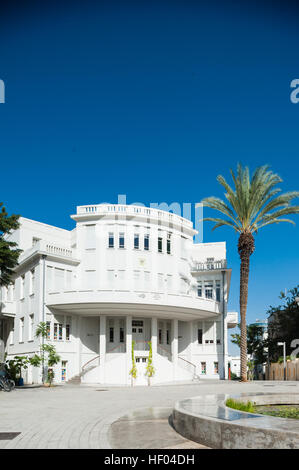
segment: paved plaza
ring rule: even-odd
[[[252,382],[245,384],[232,381],[206,381],[194,384],[126,388],[124,387],[82,386],[65,385],[48,388],[44,387],[17,389],[9,393],[0,392],[0,448],[41,449],[85,449],[130,448],[203,448],[198,444],[188,441],[174,431],[168,419],[176,400],[214,393],[265,392],[284,392],[299,393],[299,382]],[[15,435],[6,433],[20,433]]]

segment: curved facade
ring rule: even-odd
[[[195,232],[189,220],[161,210],[137,206],[101,204],[77,207],[77,213],[71,216],[76,225],[72,232],[22,218],[20,228],[11,235],[23,251],[15,276],[14,285],[2,289],[1,316],[2,333],[8,355],[34,353],[40,347],[33,333],[37,324],[44,319],[48,326],[48,341],[53,342],[62,359],[55,371],[56,382],[75,380],[85,383],[131,384],[132,352],[133,347],[137,371],[136,385],[147,385],[146,367],[151,346],[155,374],[151,379],[151,384],[177,381],[196,380],[200,378],[224,378],[226,374],[227,348],[227,328],[237,324],[236,314],[226,313],[231,271],[227,268],[225,242],[193,244]],[[34,368],[28,372],[27,382],[41,381],[41,372]]]

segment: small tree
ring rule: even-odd
[[[40,365],[42,362],[43,370],[42,372],[44,380],[45,376],[45,370],[47,370],[47,380],[51,387],[55,375],[53,370],[53,366],[60,362],[61,359],[56,350],[55,346],[48,343],[43,342],[40,347],[40,357],[36,354],[32,359],[36,365]],[[47,327],[46,322],[40,322],[37,327],[35,336],[44,338],[42,339],[47,339]]]

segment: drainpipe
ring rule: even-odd
[[[226,370],[225,355],[226,351],[225,342],[225,320],[226,316],[225,299],[225,271],[221,271],[222,273],[222,311],[223,319],[222,317],[223,343],[223,377],[224,381],[226,377]]]
[[[45,261],[47,256],[46,255],[42,255],[43,264],[42,283],[43,284],[42,291],[42,321],[45,322]],[[44,378],[45,373],[44,366],[44,349],[42,352],[42,382],[44,385],[44,381],[45,377]],[[44,335],[42,335],[42,345],[44,348],[45,339]]]

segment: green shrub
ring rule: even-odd
[[[252,402],[248,401],[245,403],[244,403],[231,398],[227,399],[225,404],[229,407],[234,409],[246,412],[254,413],[255,411],[254,405]]]

